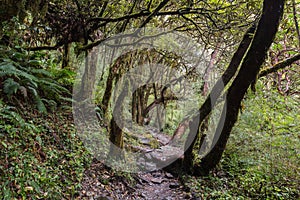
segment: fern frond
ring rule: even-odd
[[[59,100],[66,102],[75,102],[73,98],[69,98],[61,96],[60,95]]]
[[[44,69],[39,69],[31,68],[29,69],[30,73],[31,73],[35,75],[37,75],[43,77],[50,77],[48,78],[53,77],[53,74],[48,71]]]
[[[37,90],[33,87],[29,86],[28,87],[29,91],[30,90],[33,95],[34,96],[38,96]]]
[[[2,62],[1,64],[0,62],[0,77],[9,76],[13,76],[19,79],[21,78],[19,77],[25,78],[31,80],[37,81],[37,78],[34,76],[24,71],[18,69],[11,63],[6,62]]]
[[[11,76],[16,74],[16,70],[17,70],[15,66],[10,63],[5,62],[1,62],[3,63],[0,63],[0,77],[9,76]]]
[[[47,110],[43,102],[36,89],[34,88],[29,86],[28,89],[30,90],[34,97],[34,100],[36,104],[37,109],[42,113],[46,113],[47,111]]]
[[[29,60],[28,63],[29,64],[33,66],[41,66],[42,62],[41,64],[41,61],[37,60]]]
[[[47,87],[51,90],[52,90],[57,94],[67,93],[68,94],[70,93],[69,90],[68,90],[64,87],[61,86],[55,82],[53,82],[53,80],[46,79],[42,79],[38,81],[40,82],[39,83],[46,86]]]
[[[56,102],[61,100],[60,98],[64,95],[70,95],[70,91],[64,87],[59,83],[59,77],[55,73],[42,68],[43,62],[39,59],[42,57],[35,55],[31,57],[35,59],[28,59],[28,54],[20,49],[16,49],[4,47],[2,50],[0,45],[0,76],[1,80],[5,80],[3,83],[3,92],[9,96],[15,94],[19,89],[24,97],[32,96],[36,106],[39,111],[44,113],[47,111],[45,104],[49,107],[56,108]],[[61,75],[64,80],[65,77],[68,82],[73,79],[74,73],[70,70],[62,70]],[[60,72],[61,70],[56,71]]]
[[[38,110],[42,113],[47,113],[47,109],[46,109],[45,105],[42,100],[39,96],[38,94],[37,96],[35,96],[36,105]]]
[[[10,95],[15,94],[20,87],[20,84],[14,81],[14,79],[10,78],[9,78],[5,80],[4,83],[3,90],[7,95],[12,96]]]

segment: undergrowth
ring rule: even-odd
[[[20,106],[25,102],[33,105],[41,112],[45,113],[48,111],[54,111],[62,101],[69,100],[66,98],[71,96],[70,90],[66,87],[73,84],[68,77],[74,76],[74,74],[68,73],[69,71],[65,69],[60,71],[60,73],[49,69],[51,65],[55,65],[48,54],[39,52],[29,53],[20,47],[16,48],[11,48],[0,45],[0,91],[7,102],[13,103],[13,102],[17,103],[16,105]]]
[[[46,116],[37,112],[25,111],[21,115],[14,107],[6,105],[3,101],[0,101],[0,170],[0,196],[4,199],[71,199],[75,196],[80,186],[80,182],[84,169],[89,165],[91,158],[81,142],[77,137],[70,113],[62,114],[62,111],[58,111],[58,114],[53,113]]]
[[[261,89],[263,84],[259,83],[257,93],[249,93],[244,103],[245,107],[244,112],[240,115],[240,119],[232,131],[225,153],[218,169],[213,172],[207,177],[202,177],[198,178],[192,177],[187,177],[186,186],[190,187],[196,192],[198,196],[204,199],[299,199],[300,183],[300,136],[299,138],[300,128],[299,99],[297,96],[284,96],[280,94],[275,90],[266,91]]]

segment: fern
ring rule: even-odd
[[[13,124],[19,126],[23,126],[25,124],[25,120],[17,113],[14,111],[14,107],[10,106],[7,105],[0,100],[0,115],[1,121],[0,119],[0,124],[3,123],[7,124],[8,123]]]
[[[5,93],[10,96],[13,94],[15,94],[20,87],[20,84],[16,82],[11,78],[9,78],[4,81],[4,86],[3,88]]]
[[[34,87],[28,86],[29,91],[30,90],[33,95],[34,96],[38,96],[38,92],[37,91]]]
[[[39,69],[31,68],[29,69],[30,73],[31,73],[36,76],[45,77],[50,77],[52,78],[53,76],[54,75],[44,69]]]
[[[37,109],[42,113],[46,113],[47,111],[46,107],[43,102],[36,89],[32,87],[29,86],[28,89],[30,90],[34,97],[34,101],[35,101]]]
[[[25,78],[25,79],[33,81],[38,82],[37,78],[35,76],[28,73],[24,71],[17,69],[12,63],[2,62],[4,63],[0,63],[0,77],[6,77],[4,76],[14,77],[18,79]]]
[[[39,81],[41,85],[43,85],[47,87],[54,92],[58,94],[64,93],[68,93],[69,95],[70,91],[65,88],[61,86],[52,80],[50,79],[43,79]]]
[[[38,96],[35,96],[36,105],[38,110],[42,113],[47,113],[47,110],[45,105],[40,97],[41,96],[36,95]]]
[[[16,127],[20,127],[22,130],[27,131],[33,130],[36,129],[32,124],[26,122],[24,118],[17,112],[15,107],[7,105],[0,99],[0,128],[3,128],[3,131],[10,131],[15,133],[15,131],[11,130],[8,125],[13,125]]]
[[[5,62],[1,62],[3,63],[0,63],[0,77],[9,76],[13,76],[11,75],[15,76],[16,74],[16,70],[17,70],[15,66],[10,63]]]
[[[35,104],[37,109],[41,112],[45,112],[47,111],[45,103],[49,105],[52,108],[56,107],[57,103],[53,103],[53,101],[60,101],[62,96],[66,94],[70,95],[69,90],[62,86],[55,80],[55,76],[50,72],[46,70],[41,67],[42,61],[34,59],[28,60],[28,55],[23,51],[19,49],[18,50],[8,49],[0,49],[0,81],[3,81],[3,92],[8,96],[15,95],[20,89],[20,92],[24,98],[28,97],[30,95]]]

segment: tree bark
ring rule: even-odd
[[[188,139],[185,145],[185,149],[184,160],[185,169],[187,170],[192,168],[193,158],[194,158],[192,153],[194,146],[200,135],[199,129],[200,125],[205,118],[210,114],[212,110],[215,105],[210,99],[216,99],[220,96],[223,91],[224,87],[229,83],[232,78],[236,73],[241,62],[251,43],[252,39],[252,35],[254,32],[256,27],[256,23],[248,29],[241,42],[237,50],[234,54],[228,67],[225,71],[220,79],[216,83],[209,94],[205,101],[202,105],[200,109],[198,114],[192,117],[192,119],[186,119],[179,124],[184,124],[186,120],[190,122],[190,130],[188,134]],[[176,131],[180,129],[177,128],[173,136],[178,134]]]
[[[227,106],[223,110],[222,115],[225,119],[224,126],[219,122],[216,132],[220,132],[220,136],[217,142],[210,152],[205,157],[201,159],[201,168],[202,172],[207,173],[216,166],[219,162],[225,149],[230,133],[234,125],[238,118],[238,115],[241,102],[249,87],[256,78],[259,72],[261,66],[265,60],[267,52],[274,39],[275,35],[277,32],[279,23],[282,16],[285,0],[265,0],[263,4],[263,12],[251,45],[244,59],[239,72],[229,89],[226,98]]]
[[[62,68],[68,67],[67,66],[69,65],[70,57],[70,50],[71,44],[67,43],[65,45],[64,43],[63,49],[63,53]]]
[[[123,133],[122,129],[124,128],[123,109],[123,102],[127,94],[128,94],[129,82],[128,80],[125,80],[123,86],[122,91],[118,97],[113,111],[113,116],[110,123],[111,127],[110,128],[110,133],[109,138],[111,142],[110,151],[109,153],[110,159],[116,160],[117,159],[122,159],[123,155],[122,150],[124,145],[123,138]],[[116,117],[118,117],[118,121],[116,121]]]
[[[114,72],[113,69],[110,69],[109,72],[108,78],[107,78],[105,90],[102,100],[101,104],[103,111],[104,115],[106,115],[108,107],[109,102],[111,97],[113,85],[114,76]]]
[[[95,84],[96,80],[96,76],[97,66],[96,68],[98,56],[97,51],[96,49],[92,49],[88,55],[85,60],[85,66],[84,73],[82,77],[82,82],[79,95],[81,96],[79,98],[82,100],[90,99],[91,100]]]

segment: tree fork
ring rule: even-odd
[[[204,173],[208,173],[212,169],[216,167],[220,160],[224,151],[231,131],[238,118],[239,108],[242,100],[252,82],[255,80],[259,72],[261,66],[265,60],[267,52],[273,41],[277,32],[280,20],[282,16],[285,0],[277,0],[273,1],[265,0],[263,4],[263,12],[258,24],[258,26],[251,45],[244,59],[239,72],[229,89],[226,97],[227,107],[224,107],[221,117],[225,117],[224,127],[220,122],[218,125],[216,132],[220,132],[220,136],[217,142],[213,148],[205,157],[201,159],[201,169]]]
[[[253,24],[247,31],[239,45],[238,49],[234,54],[228,67],[221,77],[216,83],[209,94],[205,101],[199,110],[199,113],[192,118],[185,119],[181,122],[179,126],[185,123],[185,121],[190,121],[190,126],[194,127],[190,130],[188,135],[188,139],[185,145],[184,164],[186,169],[192,168],[191,164],[193,163],[193,157],[192,153],[195,143],[199,139],[200,135],[199,129],[202,121],[209,115],[214,106],[211,101],[211,97],[216,99],[220,96],[222,92],[224,87],[229,83],[232,78],[236,73],[241,62],[251,43],[252,39],[252,35],[255,31],[256,27],[256,24]],[[175,133],[172,135],[177,135],[178,133],[176,131],[179,129],[176,129]]]

